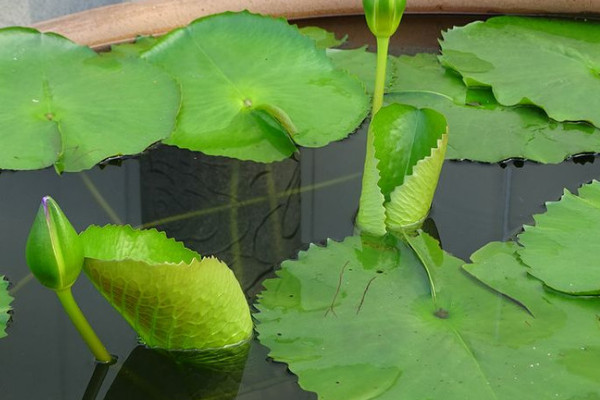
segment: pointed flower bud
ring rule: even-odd
[[[390,38],[395,32],[399,25],[406,6],[406,0],[363,0],[363,6],[367,23],[372,33],[378,38]]]
[[[55,201],[50,196],[45,196],[42,200],[41,204],[32,226],[26,245],[26,257],[27,263],[33,274],[44,286],[54,290],[63,290],[72,286],[81,272],[84,260],[83,247],[77,233]]]

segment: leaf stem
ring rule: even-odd
[[[415,244],[412,237],[403,230],[402,233],[404,239],[414,252],[419,260],[423,266],[427,274],[430,286],[430,290],[433,304],[435,309],[438,309],[437,295],[437,291],[436,287],[430,268],[434,268],[427,263],[427,257],[420,251],[419,246]]]
[[[62,290],[57,290],[56,293],[67,314],[86,343],[97,360],[102,363],[110,363],[113,359],[93,330],[74,299],[72,293],[70,286],[69,288]]]

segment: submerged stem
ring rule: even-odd
[[[67,314],[97,360],[103,363],[109,363],[112,361],[112,357],[108,352],[95,333],[74,299],[70,287],[62,290],[57,290],[56,293]]]

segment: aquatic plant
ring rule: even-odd
[[[44,197],[26,245],[27,262],[35,277],[45,286],[55,291],[69,316],[98,360],[107,363],[112,359],[96,336],[73,299],[71,288],[83,268],[95,286],[103,295],[130,324],[147,346],[171,350],[191,350],[214,349],[240,344],[252,336],[252,323],[247,302],[237,280],[225,264],[212,257],[205,258],[155,230],[135,230],[128,226],[92,226],[78,235],[56,203],[49,197]]]
[[[93,330],[74,299],[72,293],[71,288],[80,274],[84,262],[83,246],[78,235],[56,202],[51,197],[45,196],[42,201],[32,226],[26,245],[26,255],[27,263],[33,274],[41,284],[55,292],[67,314],[98,361],[103,362],[110,362],[112,358]]]
[[[535,120],[536,110],[513,110],[500,106],[488,89],[469,91],[431,57],[396,58],[397,67],[418,69],[417,77],[430,74],[432,80],[403,77],[387,86],[390,91],[405,91],[387,96],[390,104],[374,114],[370,128],[358,223],[363,234],[321,247],[313,245],[296,260],[284,261],[275,279],[266,280],[257,305],[259,339],[271,349],[270,356],[289,365],[302,387],[328,399],[471,398],[513,399],[516,393],[527,393],[528,398],[571,397],[599,397],[597,359],[600,347],[596,314],[600,301],[598,290],[596,264],[589,257],[596,253],[595,244],[588,238],[598,236],[597,209],[600,205],[600,182],[582,188],[578,197],[567,193],[557,205],[549,204],[547,213],[536,218],[537,225],[518,237],[524,248],[512,243],[492,243],[475,253],[469,265],[443,251],[435,239],[416,229],[428,211],[444,156],[446,132],[445,119],[436,112],[394,103],[402,98],[424,103],[428,96],[455,114],[469,115],[468,102],[480,101],[480,111],[490,121],[502,112]],[[538,154],[542,157],[558,157],[554,151],[550,144]],[[440,81],[443,96],[426,88]],[[589,221],[576,233],[581,216]],[[383,87],[380,79],[374,93]]]
[[[4,99],[0,111],[0,128],[3,133],[0,137],[0,169],[38,169],[53,165],[58,172],[88,169],[107,157],[118,155],[137,154],[153,143],[169,136],[173,128],[180,101],[179,89],[173,79],[158,68],[133,58],[127,59],[98,54],[87,47],[78,45],[59,35],[39,32],[28,28],[0,28],[0,98]]]
[[[122,315],[138,334],[146,346],[171,350],[200,350],[220,348],[240,344],[252,337],[252,322],[248,305],[242,290],[232,271],[222,262],[213,257],[203,257],[162,233],[155,230],[136,230],[128,226],[109,225],[104,227],[91,226],[80,235],[83,244],[85,257],[84,270],[94,285],[117,311]]]

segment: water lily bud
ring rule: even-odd
[[[27,263],[33,274],[44,286],[54,290],[62,290],[71,287],[79,275],[84,262],[83,247],[77,233],[55,201],[50,196],[44,196],[29,235],[26,246],[26,257]]]
[[[399,25],[406,6],[406,0],[363,0],[363,6],[367,23],[372,33],[379,38],[390,38],[395,32]]]

